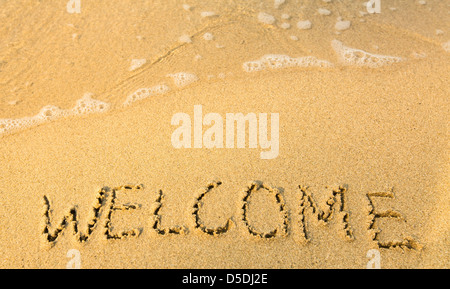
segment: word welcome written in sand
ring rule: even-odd
[[[264,240],[279,238],[285,238],[291,235],[301,244],[308,244],[311,240],[306,220],[308,218],[316,219],[320,225],[328,225],[332,219],[338,225],[338,231],[343,239],[350,242],[355,240],[349,221],[350,216],[347,209],[346,196],[347,188],[343,186],[325,187],[327,191],[326,199],[323,204],[318,204],[306,186],[298,186],[300,199],[293,214],[288,211],[281,190],[256,181],[252,182],[243,189],[239,201],[239,212],[238,221],[235,222],[233,217],[228,218],[223,226],[215,227],[207,227],[204,220],[199,213],[202,207],[205,196],[212,192],[223,183],[219,181],[210,183],[196,194],[191,207],[191,228],[184,226],[163,227],[161,223],[161,216],[160,212],[163,206],[164,198],[163,191],[159,191],[155,200],[149,209],[151,213],[151,232],[157,235],[187,235],[191,231],[214,237],[224,235],[232,229],[235,225],[240,224],[243,229],[243,233],[253,238]],[[137,228],[115,232],[113,224],[113,216],[121,212],[142,209],[141,205],[132,203],[118,204],[118,194],[132,194],[143,190],[143,185],[137,186],[123,186],[112,189],[106,187],[101,189],[96,196],[92,209],[92,214],[83,233],[79,227],[79,216],[76,205],[72,207],[64,216],[60,222],[55,224],[52,218],[52,212],[49,198],[44,195],[43,220],[43,229],[41,228],[42,241],[45,247],[53,247],[67,229],[71,230],[75,240],[81,244],[87,242],[95,231],[101,230],[105,240],[118,240],[142,236],[143,228]],[[386,249],[419,250],[423,247],[412,238],[406,238],[402,241],[381,241],[379,236],[380,230],[377,226],[377,220],[384,218],[391,219],[402,219],[401,214],[394,211],[378,212],[374,205],[374,198],[392,199],[394,196],[393,192],[376,192],[366,194],[368,202],[367,209],[368,225],[366,229],[368,238],[379,248]],[[271,231],[262,231],[254,227],[249,211],[250,207],[254,206],[251,201],[253,195],[266,191],[273,196],[273,205],[278,213],[278,224]],[[294,225],[288,216],[295,216],[298,220]]]
[[[178,113],[173,116],[171,122],[172,126],[179,126],[173,133],[171,139],[173,147],[178,149],[185,148],[192,148],[192,138],[194,144],[193,148],[206,148],[210,149],[217,148],[246,148],[246,125],[248,122],[248,147],[252,149],[257,149],[259,139],[259,146],[264,150],[268,149],[270,151],[262,151],[260,154],[261,159],[275,159],[279,154],[279,113],[271,113],[271,140],[268,139],[268,113],[259,113],[259,121],[256,113],[249,113],[245,116],[241,113],[227,113],[225,123],[226,129],[226,142],[224,147],[224,121],[222,116],[217,113],[208,113],[203,118],[203,112],[202,105],[194,105],[193,126],[191,121],[191,117],[185,113]],[[212,126],[203,133],[203,126]],[[237,135],[237,146],[235,143],[235,131]],[[193,127],[193,138],[192,136],[192,125]]]

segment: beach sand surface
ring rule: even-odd
[[[380,14],[368,15],[362,1],[288,1],[276,8],[273,1],[167,1],[151,4],[146,1],[81,1],[81,14],[66,11],[66,1],[0,1],[0,108],[0,268],[67,268],[69,249],[80,251],[82,268],[367,268],[369,250],[379,250],[382,268],[449,268],[449,216],[449,79],[450,57],[448,53],[450,6],[444,1],[409,2],[389,1]],[[177,126],[170,124],[175,113],[187,113],[193,121],[195,105],[202,105],[203,115],[217,113],[225,119],[227,113],[279,113],[279,155],[273,159],[260,159],[261,148],[175,148],[170,140]],[[313,24],[309,30],[298,29],[297,23],[308,19]],[[351,21],[348,30],[336,30],[339,21]],[[327,8],[332,15],[320,15],[319,8]]]

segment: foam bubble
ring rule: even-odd
[[[349,29],[351,25],[351,22],[349,21],[343,21],[342,20],[338,21],[335,25],[335,29],[341,31],[343,31]]]
[[[287,1],[285,0],[274,0],[274,7],[277,9]]]
[[[319,14],[322,15],[327,16],[331,14],[331,13],[332,12],[327,9],[323,8],[319,8],[318,11]]]
[[[177,87],[182,88],[191,84],[197,81],[198,81],[198,77],[194,74],[185,72],[181,72],[173,74],[168,74],[167,76],[172,78],[174,82]]]
[[[247,72],[254,72],[261,71],[267,68],[272,69],[278,69],[292,67],[330,67],[334,65],[329,62],[324,60],[320,60],[312,56],[294,58],[284,55],[280,55],[270,54],[263,56],[260,60],[245,62],[243,65],[243,69]]]
[[[291,25],[289,23],[285,22],[284,22],[279,26],[283,29],[290,29],[291,27]]]
[[[275,23],[276,21],[275,17],[271,15],[264,12],[260,12],[258,15],[258,21],[265,24],[271,25]]]
[[[214,37],[212,33],[205,33],[203,36],[204,40],[209,41],[210,41],[214,40]]]
[[[250,62],[245,62],[243,65],[244,70],[247,72],[254,72],[261,71],[267,68],[263,61],[248,61]]]
[[[215,12],[211,11],[203,11],[205,12],[201,12],[201,16],[202,18],[211,17],[217,16],[217,14]]]
[[[416,59],[422,59],[427,57],[427,54],[423,52],[417,53],[419,52],[413,52],[412,54],[411,52],[411,57],[415,58]]]
[[[48,105],[44,107],[41,110],[35,117],[36,120],[47,121],[58,118],[64,116],[70,115],[70,111],[65,111],[61,109],[58,107],[52,105]]]
[[[169,87],[163,84],[148,88],[141,88],[136,91],[128,96],[124,103],[125,107],[135,102],[149,97],[164,94],[171,90],[170,89]]]
[[[450,41],[449,41],[445,43],[444,42],[442,46],[443,48],[446,52],[450,52]]]
[[[366,52],[362,50],[351,48],[346,46],[341,42],[337,40],[332,40],[332,46],[337,54],[340,61],[345,65],[365,66],[369,67],[374,68],[380,67],[384,65],[395,63],[402,61],[403,59],[399,57],[380,55],[373,54]]]
[[[183,43],[192,43],[192,39],[191,39],[190,35],[184,34],[186,35],[183,35],[179,37],[179,41]]]
[[[312,25],[311,21],[307,20],[303,20],[305,21],[299,21],[297,24],[297,28],[298,28],[302,30],[306,30],[311,29]]]
[[[42,108],[38,114],[34,116],[17,119],[0,119],[0,135],[3,134],[36,126],[59,118],[73,116],[83,115],[95,113],[103,113],[110,109],[110,104],[91,98],[92,94],[88,93],[76,102],[76,106],[72,109],[64,110],[52,105],[48,105]]]
[[[133,71],[141,67],[146,63],[146,59],[133,59],[130,66],[129,71]]]
[[[110,109],[110,105],[104,102],[97,100],[93,99],[91,93],[86,93],[84,97],[78,100],[73,110],[72,109],[73,114],[82,114],[101,113],[105,112]]]

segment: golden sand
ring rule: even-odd
[[[450,264],[449,199],[449,56],[448,52],[450,7],[446,1],[383,1],[381,14],[369,14],[362,1],[255,1],[113,1],[81,1],[81,13],[68,13],[66,1],[0,1],[0,251],[2,268],[67,268],[69,249],[81,253],[81,268],[367,268],[369,250],[381,252],[381,268],[448,268]],[[203,116],[213,112],[225,120],[227,113],[279,114],[279,154],[273,159],[261,159],[259,148],[174,148],[171,137],[177,127],[171,124],[173,115],[185,112],[193,121],[195,105],[202,105]]]

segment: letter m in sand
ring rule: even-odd
[[[327,187],[327,198],[325,201],[323,206],[318,206],[313,197],[308,190],[308,187],[299,186],[300,192],[300,208],[299,212],[300,222],[299,221],[300,229],[300,242],[310,242],[306,226],[306,217],[309,212],[316,218],[319,224],[326,225],[335,217],[340,225],[340,231],[345,240],[350,241],[354,240],[353,234],[348,222],[349,214],[346,210],[345,196],[346,188],[339,186],[333,188]]]

